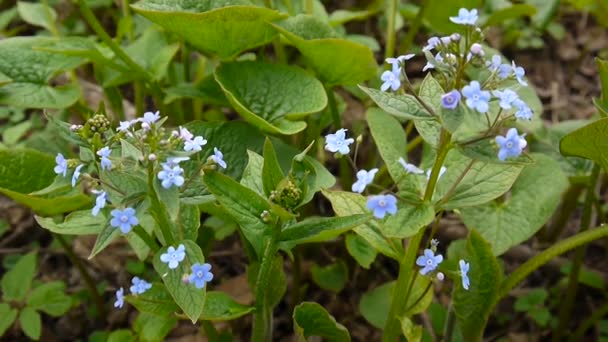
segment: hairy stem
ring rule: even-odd
[[[277,243],[280,232],[280,228],[277,224],[274,228],[273,233],[266,243],[262,257],[256,281],[255,292],[255,308],[254,321],[251,341],[255,342],[272,341],[272,307],[269,305],[267,296],[270,285],[270,278],[275,255],[277,251]]]
[[[396,37],[395,29],[397,10],[397,6],[398,0],[388,0],[387,3],[386,13],[387,19],[386,42],[385,57],[386,58],[392,57],[395,52],[395,43]]]
[[[155,255],[159,250],[160,248],[159,246],[149,234],[139,225],[138,225],[133,228],[133,232],[142,240],[143,240]]]

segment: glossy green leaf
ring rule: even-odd
[[[322,336],[324,341],[340,342],[345,341],[350,341],[351,339],[347,329],[342,325],[336,321],[334,317],[329,314],[321,305],[311,302],[303,302],[296,306],[293,313],[294,327],[295,331],[301,338],[306,339],[312,336]]]
[[[306,123],[301,121],[291,121],[287,119],[297,119],[322,110],[327,104],[327,97],[322,84],[316,79],[297,67],[279,64],[254,61],[224,63],[217,68],[215,72],[216,79],[237,111],[249,122],[263,130],[273,133],[289,135],[297,133],[306,127]]]
[[[282,230],[279,240],[282,247],[290,249],[297,245],[305,243],[321,242],[328,241],[335,238],[354,227],[364,224],[371,220],[370,214],[357,214],[343,217],[309,217],[297,223],[288,226]]]
[[[388,217],[382,228],[382,233],[389,238],[394,238],[403,239],[414,235],[421,229],[433,222],[435,215],[434,206],[426,202],[416,206],[410,205],[406,205],[398,210],[396,214]]]
[[[494,26],[498,24],[503,23],[508,20],[510,20],[526,16],[529,17],[535,15],[537,11],[535,7],[527,4],[514,4],[510,6],[503,9],[498,10],[494,12],[488,17],[483,26],[488,27]]]
[[[133,330],[138,334],[138,340],[148,342],[161,342],[166,341],[166,337],[170,331],[174,328],[178,321],[177,317],[171,316],[165,316],[163,317],[146,313],[140,313],[133,323]]]
[[[267,138],[264,143],[263,152],[262,180],[263,184],[264,192],[268,197],[272,192],[276,190],[278,186],[281,182],[283,180],[284,176],[278,161],[277,156],[271,141]]]
[[[258,255],[261,256],[264,238],[271,233],[272,228],[261,219],[261,214],[265,211],[270,212],[271,208],[269,203],[263,198],[252,190],[241,185],[229,177],[217,172],[212,171],[205,173],[204,180],[209,189],[215,196],[218,202],[229,212],[232,217],[239,225],[244,236],[251,244]]]
[[[444,175],[439,179],[433,199],[437,200],[447,195],[447,199],[443,199],[441,206],[444,209],[450,209],[468,207],[474,206],[486,203],[500,196],[509,190],[525,165],[509,164],[505,163],[501,164],[480,162],[475,162],[456,151],[451,151],[448,155],[445,165],[447,169]],[[470,168],[455,188],[453,186],[461,176],[468,168]]]
[[[169,316],[179,311],[179,308],[166,288],[163,284],[153,283],[152,288],[142,294],[125,296],[125,300],[136,308],[140,312],[163,317]]]
[[[348,40],[337,38],[331,28],[324,28],[326,24],[318,18],[307,15],[298,15],[276,24],[271,24],[296,47],[304,57],[306,61],[317,73],[322,81],[329,86],[340,85],[354,85],[376,77],[377,65],[373,53],[368,47]]]
[[[476,229],[482,237],[491,243],[494,254],[499,255],[505,252],[512,247],[518,245],[532,236],[550,219],[560,202],[562,193],[566,190],[569,184],[567,176],[561,170],[558,162],[549,157],[539,154],[534,154],[535,163],[525,167],[513,185],[510,195],[505,201],[493,201],[483,205],[461,209],[460,213],[465,225],[471,229]]]
[[[17,9],[19,14],[24,21],[32,25],[40,26],[52,32],[54,30],[55,24],[57,18],[57,14],[53,8],[49,6],[44,3],[33,3],[18,1],[17,4]]]
[[[72,304],[72,299],[65,294],[65,283],[58,281],[54,281],[45,283],[33,289],[26,300],[27,306],[39,311],[41,311],[54,317],[59,317],[66,313],[70,308]]]
[[[12,269],[5,273],[1,281],[1,286],[3,295],[2,297],[4,301],[20,301],[24,300],[26,295],[30,289],[33,279],[37,272],[37,256],[36,252],[30,252],[19,259]]]
[[[253,312],[254,307],[252,306],[240,304],[227,294],[220,291],[209,291],[206,298],[204,308],[200,318],[201,320],[218,321],[224,321],[236,319]]]
[[[251,4],[247,1],[203,1],[197,2],[173,0],[143,0],[131,6],[135,11],[168,31],[173,32],[187,40],[190,44],[206,54],[217,56],[222,59],[231,59],[244,51],[269,43],[276,37],[276,31],[266,24],[285,16],[273,10],[262,7],[245,6]]]
[[[468,274],[470,281],[470,286],[469,290],[465,290],[462,286],[460,281],[456,281],[456,286],[453,298],[453,303],[455,315],[462,332],[465,341],[477,341],[481,340],[486,323],[496,301],[502,279],[502,275],[500,266],[492,251],[490,244],[483,239],[476,230],[471,230],[467,240],[465,261],[471,265]]]
[[[190,240],[184,240],[177,243],[175,247],[182,243],[185,247],[186,257],[175,269],[170,269],[167,263],[163,263],[160,259],[161,255],[167,252],[168,245],[161,249],[154,257],[153,263],[156,271],[162,279],[168,291],[174,299],[176,304],[183,310],[185,315],[194,323],[198,320],[203,311],[206,294],[206,288],[198,289],[192,284],[184,284],[183,278],[185,274],[190,274],[192,265],[196,263],[203,264],[205,262],[203,254],[199,246],[194,242]]]
[[[23,332],[25,333],[25,335],[34,340],[38,340],[40,337],[42,328],[42,324],[40,314],[33,309],[34,308],[26,307],[21,310],[19,317],[19,323]]]
[[[83,58],[64,56],[47,52],[33,50],[32,47],[48,41],[52,38],[34,37],[17,37],[0,40],[0,59],[5,63],[0,63],[0,72],[10,78],[13,82],[0,87],[0,104],[24,108],[65,108],[77,101],[80,96],[80,89],[78,85],[72,84],[56,87],[48,86],[49,81],[56,75],[62,72],[70,70],[82,64]]]
[[[35,195],[30,193],[43,189],[52,184],[56,176],[53,170],[55,163],[53,157],[31,149],[5,149],[0,151],[0,192],[18,202],[31,208],[40,215],[49,216],[78,209],[90,203],[90,199],[70,187],[66,188],[68,192],[64,191],[42,195]]]
[[[345,243],[348,252],[363,268],[368,269],[375,260],[377,255],[377,251],[364,239],[359,235],[351,233],[346,235]]]
[[[320,288],[336,292],[340,292],[345,286],[348,279],[348,267],[341,259],[339,261],[323,267],[313,264],[311,271],[312,279]]]
[[[247,150],[248,160],[247,166],[245,167],[240,183],[245,186],[254,191],[258,194],[262,196],[266,196],[263,186],[262,177],[262,170],[264,163],[264,158],[260,155],[255,152]]]
[[[359,86],[359,88],[369,95],[372,100],[383,110],[392,115],[398,118],[408,120],[432,120],[434,119],[417,101],[412,95],[406,94],[397,94],[389,92],[382,92],[381,90]]]
[[[101,211],[96,217],[92,215],[90,210],[82,210],[73,212],[67,216],[64,221],[59,223],[55,222],[53,218],[47,217],[35,216],[36,222],[42,227],[52,232],[64,235],[84,235],[97,234],[101,231],[107,220]]]
[[[18,311],[10,306],[9,304],[5,303],[0,303],[0,336],[4,335],[7,329],[10,328],[16,319],[18,314]]]
[[[593,122],[565,136],[560,143],[560,150],[563,155],[568,156],[575,156],[593,160],[594,161],[608,171],[608,118],[604,118]]]
[[[120,71],[128,71],[127,67],[112,60],[115,54],[108,48],[104,47],[93,40],[89,38],[72,36],[70,37],[60,37],[51,39],[40,43],[34,46],[34,50],[41,51],[74,57],[80,57],[95,63],[107,66]]]
[[[370,213],[366,206],[366,198],[359,194],[349,192],[337,191],[330,191],[324,190],[323,194],[331,203],[333,209],[337,216],[349,216],[357,214],[368,214]],[[397,260],[402,252],[398,244],[394,244],[382,235],[380,224],[375,220],[371,220],[366,223],[355,227],[352,230],[363,238],[379,252],[387,256]]]

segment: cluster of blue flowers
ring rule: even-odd
[[[422,268],[418,272],[424,276],[428,275],[436,271],[441,263],[443,262],[443,256],[440,254],[435,254],[437,249],[438,241],[435,239],[431,239],[431,247],[424,250],[422,255],[419,256],[416,260],[416,264]],[[459,261],[459,269],[456,275],[460,276],[463,289],[469,290],[470,286],[470,280],[468,275],[470,264],[461,258]],[[436,278],[441,281],[443,281],[445,276],[442,272],[436,272]]]
[[[194,284],[196,288],[204,288],[206,283],[211,281],[213,279],[213,275],[210,271],[211,269],[211,265],[207,263],[201,265],[200,263],[196,263],[191,266],[191,274],[183,279],[187,282]],[[167,264],[169,269],[173,270],[177,268],[181,262],[185,259],[186,255],[185,245],[181,244],[176,248],[170,245],[165,253],[161,254],[160,259],[162,262]]]
[[[132,281],[132,286],[130,287],[130,291],[132,295],[139,295],[144,293],[152,288],[152,284],[138,277],[133,277],[131,283]],[[124,305],[124,290],[121,286],[115,293],[116,297],[116,301],[114,303],[114,308],[122,308]]]

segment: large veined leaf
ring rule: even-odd
[[[51,79],[59,73],[73,69],[84,62],[83,58],[77,57],[60,55],[42,51],[36,51],[32,47],[52,40],[51,38],[35,37],[17,37],[0,40],[0,72],[13,81],[0,88],[0,104],[8,105],[25,108],[65,108],[77,101],[80,96],[80,88],[74,84],[52,87],[48,84]]]
[[[57,223],[50,217],[45,217],[35,216],[37,223],[42,227],[52,232],[64,235],[78,235],[97,234],[100,232],[107,221],[104,215],[100,212],[97,216],[93,216],[90,210],[81,210],[70,213],[65,219],[64,222]]]
[[[281,33],[302,53],[308,63],[318,74],[326,85],[354,85],[370,79],[376,76],[377,66],[373,53],[368,47],[348,40],[337,38],[332,28],[319,19],[308,15],[298,15],[276,24],[271,24]]]
[[[0,150],[0,192],[18,202],[29,207],[39,215],[50,216],[76,210],[90,203],[90,199],[67,185],[68,189],[63,188],[49,194],[34,194],[34,192],[41,190],[51,185],[56,176],[53,170],[55,163],[53,157],[34,150],[24,149],[13,149],[9,150]]]
[[[410,120],[432,120],[434,119],[420,104],[412,95],[406,94],[396,94],[388,92],[382,92],[381,90],[359,86],[359,88],[369,95],[372,100],[383,110],[392,115],[398,118]]]
[[[153,263],[156,271],[162,279],[168,291],[174,299],[176,304],[183,310],[186,315],[193,323],[197,321],[203,312],[206,293],[206,287],[201,289],[195,287],[194,284],[185,284],[183,280],[184,275],[191,273],[191,266],[197,263],[204,264],[204,257],[200,248],[195,242],[188,240],[183,240],[173,247],[177,248],[177,245],[181,244],[185,245],[186,257],[175,269],[170,269],[167,263],[163,263],[160,259],[161,255],[167,252],[168,245],[161,249],[154,257]]]
[[[539,154],[534,154],[535,163],[525,167],[513,185],[510,195],[505,201],[493,201],[483,205],[461,209],[461,216],[466,226],[477,230],[481,236],[491,243],[492,249],[495,255],[499,255],[505,252],[510,248],[519,244],[535,234],[550,218],[559,204],[562,192],[568,187],[568,178],[560,168],[558,162],[549,157]]]
[[[19,14],[23,20],[30,24],[40,26],[50,31],[54,28],[55,22],[57,18],[57,14],[53,8],[49,6],[44,3],[32,3],[20,1],[17,4],[17,9]]]
[[[140,14],[169,31],[176,33],[202,52],[224,59],[231,59],[244,51],[267,43],[273,40],[278,34],[266,23],[286,17],[286,16],[268,8],[251,6],[249,2],[241,0],[233,1],[222,0],[218,1],[154,0],[144,0],[132,5],[133,9]]]
[[[563,155],[570,156],[577,156],[593,160],[604,168],[608,173],[608,118],[603,118],[587,125],[569,134],[562,139],[560,143],[560,150]]]
[[[299,118],[322,110],[327,104],[327,97],[322,84],[316,79],[297,67],[254,61],[232,62],[224,63],[217,68],[215,72],[216,79],[237,111],[248,121],[261,129],[271,133],[294,134],[302,130],[307,126],[304,122],[286,120]]]
[[[469,234],[466,246],[466,253],[463,259],[471,265],[468,274],[470,285],[469,290],[465,290],[462,286],[460,281],[456,281],[456,286],[453,299],[454,311],[465,341],[481,341],[482,335],[487,321],[496,300],[499,292],[502,275],[499,263],[493,254],[490,245],[473,229]]]
[[[339,323],[319,304],[311,302],[304,302],[295,307],[293,315],[294,324],[296,332],[301,338],[306,339],[311,336],[318,336],[323,337],[325,341],[337,342],[350,341],[350,336],[347,329]]]

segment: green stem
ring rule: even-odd
[[[143,115],[144,111],[144,94],[143,83],[140,81],[135,81],[133,87],[134,85],[134,99],[135,105],[136,115]]]
[[[400,262],[398,278],[394,289],[388,316],[384,331],[382,342],[393,342],[398,340],[401,334],[401,330],[399,318],[404,314],[410,291],[416,276],[414,263],[426,229],[420,229],[418,233],[410,240],[404,257]],[[450,133],[442,129],[438,150],[429,181],[425,190],[424,201],[430,201],[435,189],[441,168],[449,151],[451,138]]]
[[[385,58],[393,57],[395,52],[395,42],[396,38],[395,27],[397,11],[397,0],[387,0],[388,5],[386,10],[387,22],[386,41]]]
[[[255,287],[255,310],[253,328],[251,341],[256,342],[272,341],[272,309],[269,305],[267,297],[268,291],[270,287],[270,279],[274,257],[277,252],[277,243],[280,232],[279,226],[275,226],[273,233],[267,242],[263,253]]]
[[[557,212],[557,216],[554,218],[553,222],[545,231],[543,240],[553,242],[560,236],[565,228],[569,218],[576,209],[578,204],[578,200],[584,188],[581,184],[571,184],[570,187],[562,197],[562,203],[560,208]]]
[[[96,287],[96,282],[92,278],[85,268],[83,264],[73,251],[71,247],[67,242],[61,235],[53,233],[53,235],[57,240],[65,251],[67,256],[75,267],[76,267],[84,280],[85,284],[92,296],[100,316],[101,317],[107,318],[107,313],[105,307],[104,302]]]
[[[531,273],[551,260],[556,257],[571,250],[595,240],[608,236],[608,225],[597,227],[584,232],[579,233],[571,237],[561,241],[555,244],[551,247],[538,254],[520,266],[505,279],[502,284],[500,289],[498,298],[502,298],[508,295],[509,292]]]
[[[337,105],[337,103],[333,87],[326,86],[326,91],[328,98],[328,102],[333,124],[335,129],[337,130],[337,129],[341,128],[341,120],[339,111]]]
[[[155,255],[159,250],[160,248],[159,246],[149,234],[139,225],[138,225],[133,228],[133,232],[142,240],[143,240]]]
[[[452,340],[455,324],[456,319],[455,314],[452,303],[450,303],[450,305],[448,309],[448,316],[446,322],[446,324],[444,330],[443,342],[451,342]]]
[[[166,244],[171,245],[175,243],[171,229],[172,224],[164,207],[160,201],[157,193],[154,187],[154,168],[153,163],[150,162],[148,165],[148,180],[149,196],[151,200],[151,213],[153,217],[158,224]]]
[[[414,39],[420,28],[427,8],[427,4],[428,0],[421,0],[419,5],[419,9],[417,14],[408,31],[406,36],[401,43],[401,47],[400,52],[404,53],[408,52],[412,45]]]
[[[578,285],[578,278],[582,265],[586,248],[583,246],[576,250],[571,270],[568,279],[568,287],[564,298],[560,305],[558,325],[553,336],[553,341],[560,341],[569,325],[572,311],[576,297]],[[581,221],[581,225],[580,232],[585,232],[591,225],[591,221],[593,209],[593,202],[595,195],[595,191],[600,171],[600,166],[595,164],[593,168],[586,194]]]

